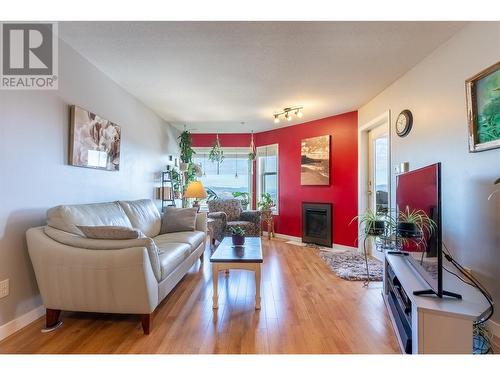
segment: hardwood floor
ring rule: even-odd
[[[212,284],[208,245],[203,263],[198,262],[156,310],[153,316],[150,335],[143,335],[139,317],[130,315],[76,313],[62,312],[63,326],[51,333],[40,333],[44,323],[43,317],[0,343],[0,353],[290,353],[399,353],[398,344],[381,296],[381,283],[371,283],[369,288],[362,288],[362,282],[349,282],[336,277],[316,254],[317,250],[288,244],[279,239],[263,240],[264,262],[262,272],[262,310],[254,310],[254,274],[247,271],[231,271],[227,278],[223,271],[219,275],[219,310],[212,310]]]

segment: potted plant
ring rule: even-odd
[[[250,194],[247,192],[233,192],[232,194],[234,198],[239,198],[242,206],[243,210],[247,210],[249,203],[250,198]]]
[[[397,221],[396,230],[398,235],[403,238],[421,238],[425,241],[425,235],[431,235],[436,227],[436,223],[429,217],[425,211],[421,210],[410,210],[410,206],[406,206],[406,208],[399,212]]]
[[[245,242],[245,231],[239,226],[235,226],[237,227],[230,227],[230,230],[232,234],[232,241],[234,246],[243,246]]]
[[[387,215],[380,215],[375,212],[371,209],[367,209],[364,213],[355,217],[351,221],[351,223],[358,219],[358,226],[360,227],[364,226],[364,234],[367,236],[380,236],[385,234],[387,224],[389,224]]]
[[[205,200],[210,201],[218,198],[218,194],[212,189],[210,188],[206,188],[207,194],[207,199]]]
[[[250,146],[250,152],[248,153],[248,157],[249,161],[252,161],[256,159],[256,149],[255,145],[254,140],[253,130],[252,130]]]
[[[385,214],[380,214],[368,208],[364,213],[353,218],[349,225],[358,219],[358,227],[364,227],[363,233],[359,236],[364,238],[363,245],[363,253],[364,255],[367,279],[364,283],[365,288],[369,285],[370,277],[368,262],[367,243],[370,237],[386,239],[390,236],[391,229],[394,227],[393,221],[389,215]]]
[[[261,197],[261,200],[257,203],[257,207],[262,211],[271,211],[274,206],[275,208],[275,204],[270,194],[268,193],[263,193]]]
[[[181,176],[179,172],[175,169],[172,169],[171,176],[174,199],[180,199],[181,191],[181,187],[180,189],[181,183]]]
[[[208,159],[212,162],[222,163],[220,162],[222,162],[224,158],[224,154],[219,140],[218,133],[215,140],[209,153]]]
[[[180,139],[179,143],[180,153],[181,151],[180,157],[181,161],[179,167],[182,173],[183,172],[187,171],[189,164],[192,163],[192,158],[195,153],[192,147],[192,139],[191,134],[188,130],[184,130],[178,138]]]

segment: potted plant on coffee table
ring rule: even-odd
[[[232,241],[234,246],[236,247],[240,247],[244,245],[245,241],[245,231],[240,226],[236,226],[234,227],[230,227],[230,229],[232,236]]]

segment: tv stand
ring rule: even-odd
[[[404,256],[386,253],[384,264],[384,282],[383,297],[402,352],[410,354],[472,354],[473,348],[473,322],[490,307],[483,295],[476,289],[462,282],[457,278],[444,270],[443,275],[443,286],[450,290],[457,291],[462,298],[440,298],[419,295],[427,291],[428,285]]]
[[[431,289],[427,289],[425,290],[413,291],[413,295],[418,296],[432,295],[436,295],[436,293]],[[462,297],[460,294],[443,290],[442,294],[445,296],[453,297],[458,299],[462,299]]]

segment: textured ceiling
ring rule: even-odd
[[[464,26],[464,22],[60,22],[59,27],[60,37],[120,85],[170,123],[181,129],[184,125],[196,132],[237,132],[260,131],[293,124],[298,121],[273,123],[272,113],[288,106],[304,105],[303,122],[357,109],[410,69]]]

